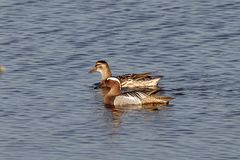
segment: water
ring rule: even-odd
[[[240,155],[239,123],[240,119],[239,97],[240,91],[240,62],[240,4],[239,0],[211,1],[181,1],[171,0],[166,1],[128,0],[118,1],[112,0],[108,1],[86,0],[79,1],[55,0],[49,1],[41,0],[1,0],[0,7],[0,63],[4,65],[7,70],[0,78],[0,159],[16,160],[36,160],[55,159],[59,160],[98,159],[176,159],[180,160],[193,159],[238,159]],[[100,75],[87,73],[98,59],[104,59],[108,61],[115,75],[152,71],[156,71],[165,76],[159,85],[164,88],[164,95],[175,97],[171,106],[161,111],[151,112],[144,110],[137,110],[121,112],[105,108],[102,102],[101,90],[93,90],[93,84],[99,80]]]

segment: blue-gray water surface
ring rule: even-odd
[[[120,159],[128,160],[163,159],[193,160],[208,159],[215,160],[239,159],[240,155],[240,95],[240,4],[239,0],[210,1],[204,0],[195,1],[161,0],[58,0],[0,0],[0,63],[6,67],[6,72],[0,76],[0,160],[64,160],[97,159],[111,160]],[[102,101],[102,94],[99,89],[95,89],[93,84],[99,81],[100,74],[89,74],[88,70],[100,59],[108,60],[114,75],[155,71],[165,76],[159,85],[163,88],[163,95],[171,96],[175,98],[170,106],[160,111],[135,110],[119,111],[106,108]]]

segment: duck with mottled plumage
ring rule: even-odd
[[[174,99],[173,98],[166,96],[159,96],[155,94],[151,93],[147,94],[143,92],[132,91],[132,92],[121,93],[121,83],[117,78],[113,77],[109,77],[105,82],[104,80],[105,85],[110,88],[110,89],[106,95],[104,97],[104,103],[107,105],[114,106],[118,106],[141,105],[155,104],[164,105],[168,105],[170,100]]]
[[[115,77],[118,78],[120,82],[122,87],[130,88],[141,87],[152,87],[157,86],[161,78],[161,76],[151,76],[151,73],[144,73],[140,74],[127,74],[120,76]],[[101,61],[97,61],[95,67],[94,67],[89,71],[90,73],[95,72],[100,72],[101,76],[100,87],[104,87],[103,84],[104,84],[103,82],[108,78],[112,76],[112,74],[109,66],[107,62],[103,60],[99,60]]]

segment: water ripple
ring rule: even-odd
[[[21,0],[14,2],[4,0],[0,5],[0,63],[6,67],[6,72],[0,75],[0,122],[0,148],[1,152],[0,159],[79,159],[159,159],[160,155],[164,159],[233,159],[239,157],[239,96],[240,90],[239,85],[239,46],[240,42],[239,35],[239,2],[233,0],[225,1],[198,1],[180,2],[171,0],[166,2],[158,1],[109,1],[101,2],[97,0],[69,1],[63,0],[43,1]],[[169,95],[175,98],[170,106],[162,110],[157,111],[139,110],[121,110],[104,108],[101,89],[93,88],[100,78],[100,74],[89,74],[88,70],[100,59],[108,60],[114,75],[156,71],[156,74],[164,75],[159,85],[163,89],[159,94]]]

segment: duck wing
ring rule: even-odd
[[[146,73],[136,74],[126,74],[116,77],[122,82],[129,80],[129,79],[136,80],[151,79],[151,73],[147,72]]]

